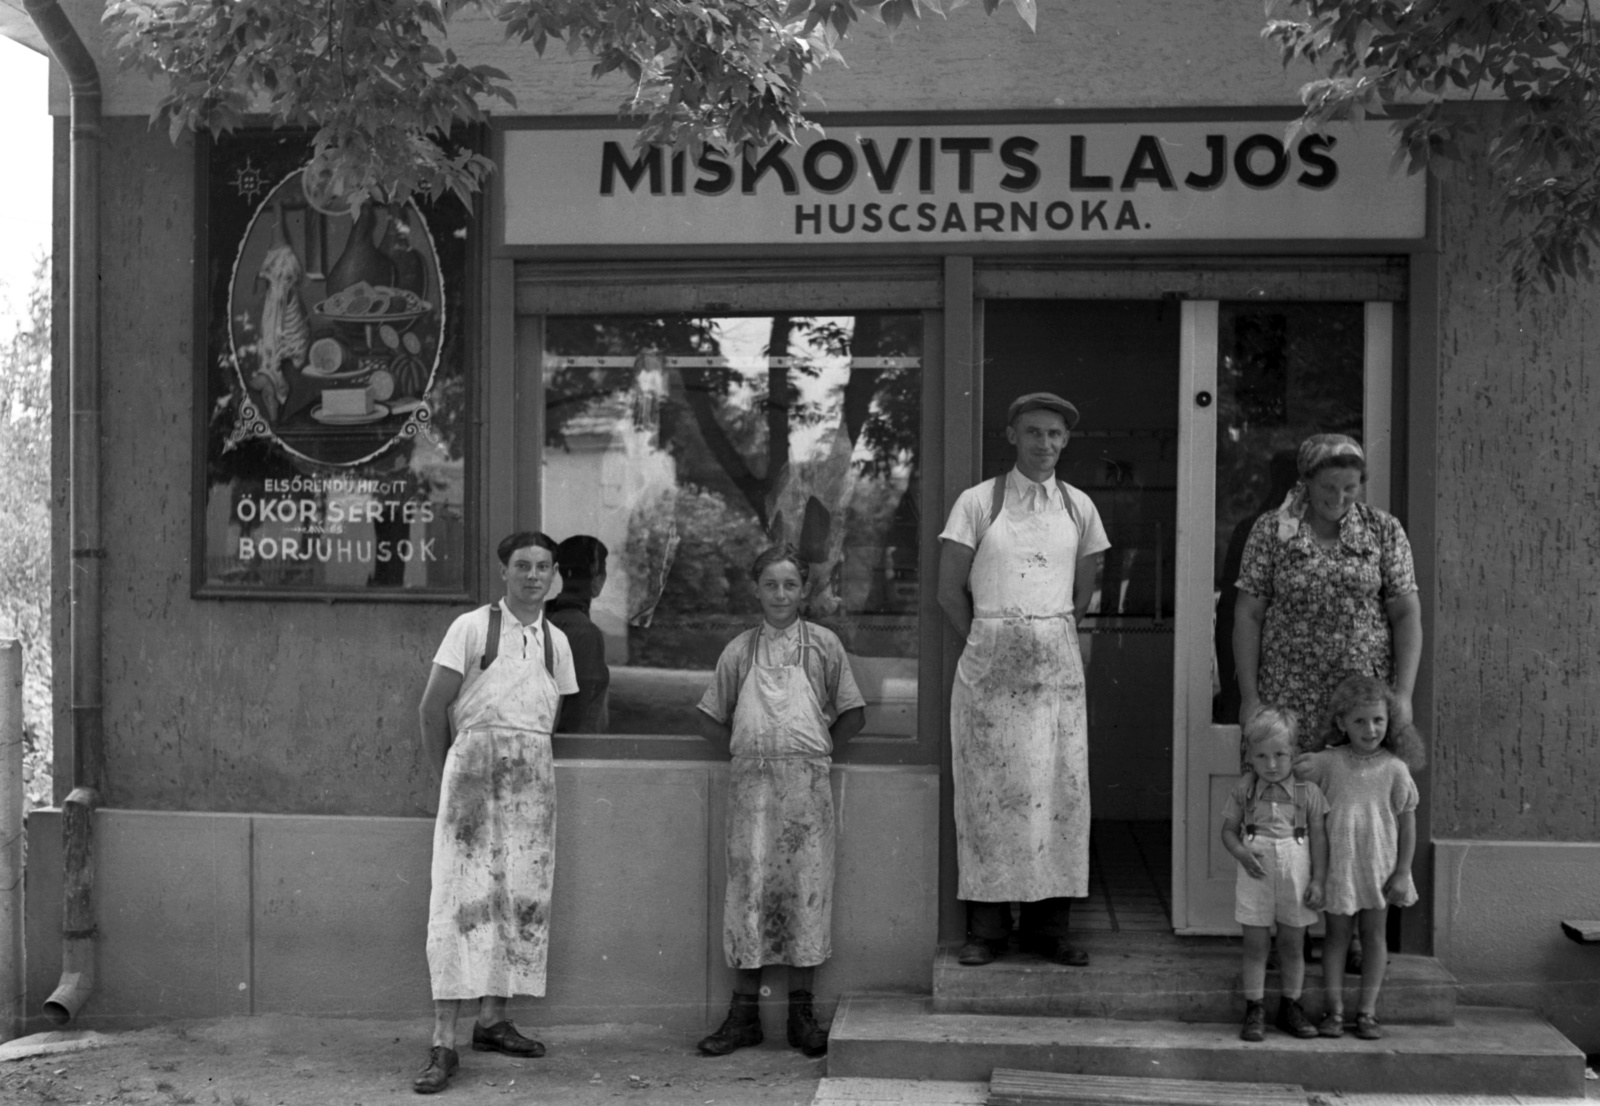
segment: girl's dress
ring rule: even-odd
[[[831,897],[834,878],[835,821],[830,782],[831,750],[829,703],[833,716],[865,704],[854,681],[842,644],[830,631],[798,621],[782,631],[765,624],[734,639],[719,658],[716,677],[699,704],[701,711],[732,728],[732,757],[727,814],[727,881],[724,917],[724,950],[730,967],[749,969],[775,963],[803,967],[819,965],[831,955]]]
[[[1384,748],[1364,757],[1347,744],[1311,754],[1310,780],[1321,786],[1330,804],[1327,826],[1329,856],[1324,909],[1331,914],[1348,915],[1389,905],[1384,894],[1384,884],[1393,873],[1398,855],[1399,815],[1416,810],[1419,793],[1405,763]],[[1400,906],[1414,905],[1418,898],[1414,883],[1408,878]]]

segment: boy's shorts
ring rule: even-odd
[[[1298,843],[1292,838],[1271,838],[1258,835],[1253,842],[1246,842],[1246,847],[1261,854],[1261,861],[1266,870],[1265,878],[1255,879],[1240,864],[1237,871],[1235,920],[1246,926],[1269,927],[1276,924],[1299,927],[1315,924],[1318,915],[1303,904],[1310,876],[1310,843]]]

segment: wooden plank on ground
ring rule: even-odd
[[[987,1106],[1185,1106],[1306,1106],[1306,1094],[1302,1086],[1291,1084],[1266,1084],[1052,1073],[998,1068],[992,1073]]]
[[[1565,920],[1560,923],[1563,931],[1573,941],[1584,944],[1600,943],[1600,920]]]
[[[985,1106],[988,1084],[980,1082],[955,1082],[859,1077],[826,1077],[821,1079],[811,1106]]]

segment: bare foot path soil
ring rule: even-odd
[[[824,1072],[825,1060],[808,1060],[779,1040],[714,1060],[695,1053],[694,1038],[651,1026],[616,1025],[522,1028],[546,1043],[548,1055],[532,1061],[459,1048],[462,1067],[445,1092],[427,1099],[411,1092],[410,1080],[426,1061],[430,1021],[360,1020],[264,1015],[177,1023],[142,1030],[99,1034],[91,1046],[0,1062],[0,1102],[13,1106],[386,1106],[402,1103],[607,1106],[623,1103],[664,1106],[809,1106]]]

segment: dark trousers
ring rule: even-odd
[[[1063,897],[1021,903],[1018,931],[1025,938],[1031,936],[1064,938],[1068,933],[1069,913],[1072,899]],[[966,900],[968,938],[997,942],[1007,940],[1012,930],[1012,912],[1010,902],[983,902]]]

